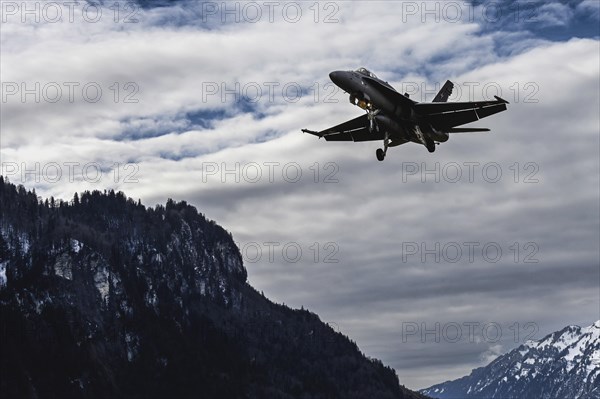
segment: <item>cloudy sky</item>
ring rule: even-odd
[[[76,190],[115,188],[151,206],[171,198],[187,201],[232,232],[243,253],[251,284],[273,300],[295,307],[305,306],[358,343],[366,355],[378,358],[396,369],[402,384],[414,389],[460,377],[529,339],[537,339],[568,324],[588,325],[600,318],[600,195],[599,170],[600,12],[597,0],[560,2],[347,2],[152,2],[97,5],[44,2],[1,2],[1,122],[0,151],[2,174],[42,195],[69,199]],[[348,96],[329,82],[328,72],[366,67],[416,101],[430,101],[447,78],[457,85],[450,101],[490,99],[497,94],[510,102],[509,110],[475,124],[492,129],[492,133],[455,135],[430,155],[423,146],[410,143],[390,150],[384,163],[376,160],[375,151],[382,143],[329,143],[299,132],[301,128],[320,130],[362,114],[348,102]]]

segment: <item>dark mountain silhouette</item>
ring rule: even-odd
[[[394,370],[362,354],[356,344],[324,323],[313,313],[273,303],[249,286],[240,253],[229,233],[184,202],[167,201],[166,205],[147,208],[118,192],[85,192],[68,202],[51,198],[42,201],[35,193],[9,183],[0,176],[0,397],[5,398],[120,398],[357,398],[425,398],[400,386]]]

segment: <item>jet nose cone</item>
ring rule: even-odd
[[[338,86],[341,81],[342,76],[342,72],[340,71],[334,71],[330,73],[329,76],[332,82],[334,82]]]

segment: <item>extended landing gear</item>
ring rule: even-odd
[[[379,161],[383,161],[385,158],[389,145],[390,140],[389,139],[389,135],[387,131],[385,132],[384,145],[384,149],[380,148],[376,150],[376,156],[378,160]]]
[[[426,145],[427,150],[431,153],[433,153],[435,151],[436,147],[435,142],[431,140],[427,140]]]

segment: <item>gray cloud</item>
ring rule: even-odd
[[[96,24],[2,25],[2,81],[98,82],[107,93],[99,103],[31,103],[12,100],[2,105],[2,160],[4,174],[7,164],[30,168],[39,161],[41,170],[50,162],[79,162],[73,181],[50,182],[47,176],[24,180],[41,195],[70,197],[75,190],[117,188],[151,206],[169,197],[186,200],[231,231],[238,244],[258,243],[263,256],[260,262],[246,262],[250,283],[274,300],[296,307],[306,306],[358,342],[363,351],[396,368],[402,383],[414,389],[463,375],[501,351],[517,346],[530,331],[523,326],[530,321],[537,326],[536,339],[567,324],[588,324],[598,318],[599,234],[598,39],[577,39],[552,43],[524,32],[483,32],[475,22],[421,24],[420,19],[398,24],[399,8],[362,2],[358,4],[341,3],[339,24],[317,24],[307,19],[293,25],[280,18],[275,22],[179,27],[150,9],[141,14],[141,22],[126,29],[104,20]],[[332,94],[333,104],[324,100],[328,71],[366,65],[399,89],[406,82],[424,83],[430,88],[449,77],[464,89],[459,100],[468,101],[467,85],[474,83],[476,100],[485,97],[484,85],[498,84],[510,110],[476,124],[492,128],[492,134],[455,135],[432,155],[415,143],[392,148],[384,164],[375,160],[374,151],[381,143],[328,143],[300,133],[299,128],[323,128],[360,114],[340,91]],[[305,94],[296,102],[263,97],[249,111],[237,110],[187,128],[184,115],[230,109],[235,101],[222,102],[218,95],[202,100],[203,82],[234,83],[297,82],[306,88],[318,83],[320,98]],[[412,336],[403,343],[403,322],[433,327],[436,323],[499,323],[503,334],[496,343],[477,334],[477,342],[452,342]],[[429,254],[422,262],[421,244],[427,249],[457,244],[466,252],[465,242],[480,243],[472,261],[465,252],[455,264],[443,257],[436,263]],[[137,82],[139,103],[112,102],[110,84]],[[485,260],[480,248],[493,242],[503,250],[497,264]],[[98,163],[105,171],[97,182],[81,173],[82,165]],[[301,247],[302,257],[293,263],[281,251],[288,244]],[[149,135],[129,140],[126,133],[138,127]],[[177,19],[183,9],[178,6],[160,11]],[[462,177],[453,184],[450,172],[459,165]],[[269,261],[267,243],[279,243]],[[258,165],[262,178],[255,178],[249,164]],[[407,244],[419,246],[417,254],[407,255]],[[508,42],[502,52],[495,44],[503,36]],[[470,182],[468,163],[478,163]],[[503,176],[492,183],[496,164]],[[518,321],[518,341],[510,328]],[[10,180],[23,181],[20,169]],[[303,176],[296,182],[294,173],[298,168]],[[539,263],[525,263],[528,254]],[[358,23],[370,29],[355,29]]]

